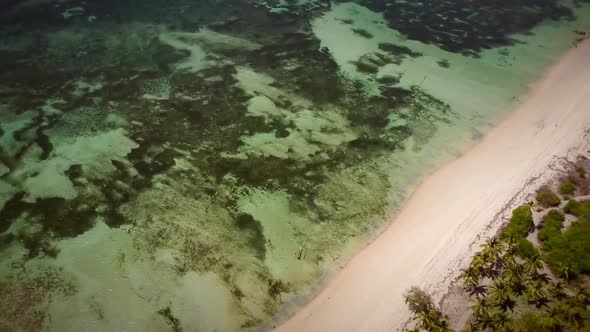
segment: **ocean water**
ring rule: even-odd
[[[544,71],[590,29],[590,3],[583,1],[533,0],[505,1],[420,1],[386,0],[331,1],[309,0],[119,0],[8,0],[0,8],[0,331],[231,331],[270,328],[307,300],[336,269],[381,231],[423,176],[472,146],[511,109],[517,106]]]

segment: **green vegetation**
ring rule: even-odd
[[[511,238],[518,240],[527,236],[534,226],[533,218],[531,209],[529,205],[524,205],[517,208],[513,211],[512,216],[508,225],[503,231],[499,237],[503,240],[507,240]]]
[[[570,195],[574,193],[575,189],[575,187],[573,183],[569,181],[566,181],[562,183],[560,187],[560,193],[563,195]]]
[[[537,190],[536,197],[536,199],[541,205],[546,206],[553,206],[551,207],[558,206],[560,203],[560,199],[549,187],[545,186]]]
[[[544,241],[548,239],[551,234],[561,233],[561,228],[563,227],[563,223],[565,219],[564,215],[557,210],[553,209],[544,218],[542,226],[537,235],[540,241]]]
[[[558,224],[550,225],[544,237],[542,250],[544,251],[544,259],[550,267],[552,271],[567,281],[577,277],[581,274],[590,272],[590,232],[590,222],[586,221],[576,221],[564,232],[557,228]]]
[[[405,301],[413,315],[413,319],[417,321],[418,323],[414,331],[434,331],[441,332],[452,331],[448,326],[448,318],[439,311],[434,304],[431,297],[424,291],[416,287],[411,287],[404,295]]]
[[[564,208],[564,212],[570,214],[571,214],[583,220],[585,220],[590,221],[590,201],[580,202],[579,202],[575,200],[571,200],[570,199]]]
[[[539,252],[532,242],[531,242],[525,238],[523,238],[519,240],[517,248],[517,255],[522,258],[524,259],[528,259],[534,257],[535,255],[539,255]]]
[[[475,254],[469,266],[461,271],[460,279],[471,303],[470,307],[472,314],[465,331],[548,331],[552,332],[589,330],[590,324],[590,291],[577,281],[580,274],[590,274],[590,220],[577,221],[563,231],[566,216],[556,209],[550,210],[544,218],[537,236],[542,243],[541,251],[525,238],[535,228],[530,206],[525,205],[514,210],[510,221],[497,238],[492,238],[481,246],[481,251]],[[448,317],[433,305],[430,296],[414,287],[404,296],[418,327],[413,331],[450,331],[448,324]],[[590,216],[590,202],[579,202],[571,200],[566,207],[566,211],[579,217]],[[553,280],[544,272],[544,261],[559,279]],[[547,192],[541,190],[542,199],[546,198]]]

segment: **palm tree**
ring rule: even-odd
[[[509,311],[507,310],[513,311],[516,306],[516,301],[514,300],[510,297],[507,298],[507,299],[502,302],[498,304],[499,308],[504,312]]]
[[[510,296],[510,289],[504,281],[501,280],[494,283],[492,290],[492,296],[497,306],[503,311],[512,310],[516,303]]]
[[[504,248],[503,244],[495,237],[487,240],[486,243],[479,245],[482,249],[481,253],[487,262],[492,263],[496,261],[498,257],[502,255]]]
[[[583,330],[585,324],[584,323],[584,318],[581,312],[585,311],[576,305],[576,303],[564,303],[560,306],[560,310],[563,315],[564,320],[573,328],[577,331]],[[571,300],[566,302],[572,302]],[[572,300],[573,298],[567,299]]]
[[[489,269],[485,271],[486,276],[492,280],[496,280],[501,274],[501,269],[496,268],[496,267],[495,263],[492,263],[489,268]]]
[[[517,264],[516,258],[517,256],[517,247],[509,247],[505,254],[504,254],[503,258],[505,265],[512,265]]]
[[[590,292],[587,288],[583,287],[580,287],[576,292],[573,297],[574,301],[575,301],[576,305],[583,309],[584,309],[588,306],[590,306]]]
[[[559,332],[563,330],[563,326],[561,320],[561,315],[562,313],[560,309],[556,304],[542,314],[543,320],[542,325],[544,330],[552,332]]]
[[[472,265],[471,264],[468,268],[460,270],[462,271],[462,272],[460,276],[459,276],[463,281],[466,291],[470,291],[474,289],[478,286],[479,282],[480,274],[478,270]]]
[[[463,331],[466,332],[473,332],[482,331],[483,329],[480,323],[470,322],[469,321],[469,326]]]
[[[500,240],[496,237],[493,238],[488,240],[487,243],[488,246],[495,255],[496,257],[500,257],[502,254],[504,250],[504,246]]]
[[[449,326],[449,324],[446,316],[438,319],[436,323],[432,328],[432,331],[437,332],[455,332]]]
[[[525,274],[524,267],[518,263],[516,264],[510,264],[505,270],[505,274],[506,278],[510,284],[510,287],[515,294],[520,295],[524,292],[525,288],[524,284]]]
[[[418,314],[419,320],[420,322],[419,327],[423,329],[428,331],[439,332],[455,332],[449,328],[448,323],[447,317],[442,315],[442,313],[437,310],[427,310],[429,311],[422,312]]]
[[[491,292],[492,297],[496,303],[499,303],[509,298],[509,290],[508,285],[502,280],[500,280],[495,282],[492,288],[492,294]]]
[[[475,303],[470,306],[470,308],[472,311],[472,315],[476,324],[481,325],[482,329],[487,327],[490,321],[490,316],[489,312],[490,308],[490,305],[488,301],[485,297],[470,300]]]
[[[487,292],[487,286],[483,285],[477,285],[477,286],[473,288],[469,291],[469,294],[472,298],[473,296],[480,297],[485,297],[485,296]]]
[[[512,318],[510,316],[503,312],[498,312],[493,318],[492,323],[493,321],[493,326],[495,331],[510,331],[512,330],[513,322]]]
[[[546,303],[547,295],[544,289],[544,284],[541,280],[537,280],[530,283],[526,285],[526,293],[528,301],[531,304]]]
[[[433,318],[432,311],[428,309],[423,311],[417,312],[414,315],[414,320],[418,320],[418,327],[419,327],[424,330],[429,330],[433,323]]]
[[[538,280],[541,281],[546,284],[549,283],[550,279],[547,273],[540,273],[536,272],[532,274],[531,275],[531,279],[534,281]]]
[[[557,282],[549,284],[548,289],[550,295],[557,300],[560,301],[568,297],[567,293],[565,292],[565,288],[564,284],[560,281]]]
[[[501,271],[504,267],[505,263],[503,257],[498,257],[495,262],[491,265],[491,269],[492,268],[497,271]]]
[[[525,263],[525,267],[529,274],[534,274],[538,273],[538,271],[543,269],[543,263],[542,258],[540,254],[536,253],[527,259]]]
[[[539,309],[546,307],[547,307],[550,302],[549,298],[547,297],[541,297],[537,299],[535,305],[536,308]]]
[[[518,242],[518,238],[513,234],[510,234],[504,238],[503,241],[508,244],[508,249],[512,249],[515,248]]]
[[[473,258],[470,265],[470,268],[472,268],[480,274],[480,276],[485,276],[485,272],[487,269],[488,263],[485,258],[481,253],[477,253]]]

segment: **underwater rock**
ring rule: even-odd
[[[387,75],[385,75],[377,79],[377,81],[381,84],[388,85],[394,85],[399,83],[400,82],[400,78],[395,76]]]
[[[384,63],[380,61],[381,60],[371,55],[368,54],[363,56],[357,61],[355,63],[356,66],[358,71],[371,74],[376,74],[379,70],[380,67],[384,65]]]
[[[409,38],[437,45],[442,48],[449,51],[473,56],[477,56],[482,50],[500,46],[514,44],[511,35],[526,32],[545,19],[571,19],[573,15],[572,11],[558,0],[541,0],[532,2],[527,0],[507,1],[494,1],[482,3],[478,3],[468,0],[444,1],[430,1],[420,0],[416,1],[396,0],[385,2],[378,0],[360,0],[360,3],[375,11],[383,13],[390,27],[401,32]]]

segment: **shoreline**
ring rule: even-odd
[[[276,327],[280,331],[324,331],[328,330],[371,331],[399,330],[410,315],[402,299],[403,291],[413,285],[421,286],[434,296],[435,301],[440,301],[459,272],[459,268],[467,262],[483,240],[496,232],[505,223],[500,217],[513,205],[522,200],[533,182],[546,181],[552,163],[562,158],[574,157],[584,150],[584,137],[590,125],[590,83],[583,80],[590,75],[590,66],[585,66],[590,55],[590,42],[586,41],[569,51],[545,71],[543,78],[535,84],[520,103],[495,126],[487,132],[483,139],[460,157],[447,163],[423,179],[400,210],[390,221],[381,234],[348,261],[344,268],[333,274],[320,291],[305,305],[297,310],[293,316]]]

